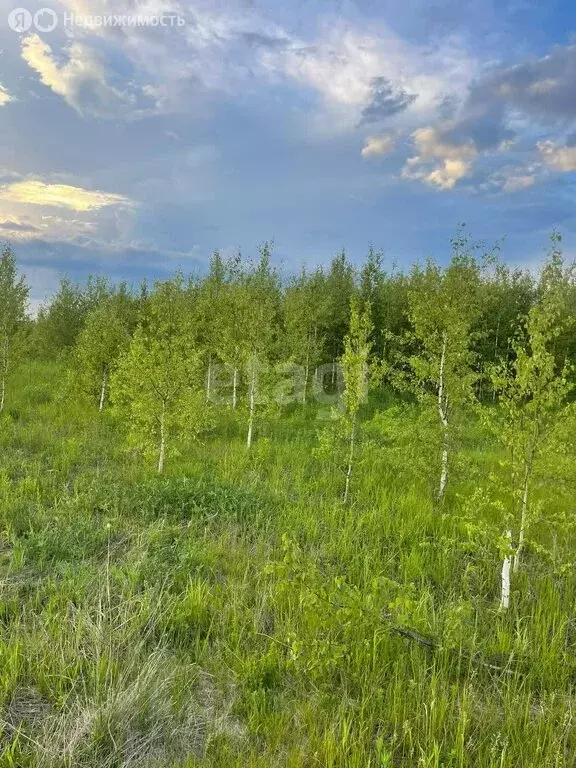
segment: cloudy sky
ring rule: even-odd
[[[9,239],[32,283],[36,301],[53,290],[61,273],[79,279],[91,272],[133,279],[162,275],[175,269],[201,270],[213,248],[253,253],[260,242],[271,239],[286,271],[327,261],[344,246],[356,262],[372,243],[400,265],[428,255],[445,260],[449,239],[459,222],[466,222],[473,236],[491,242],[505,236],[504,254],[509,262],[533,264],[546,246],[547,233],[556,226],[563,232],[567,250],[576,254],[576,6],[572,0],[143,0],[67,0],[47,2],[0,0],[0,240]],[[12,30],[8,15],[18,7],[34,14],[44,6],[50,10],[24,22],[26,29]],[[99,25],[96,16],[115,16],[112,23]]]

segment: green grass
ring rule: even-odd
[[[341,505],[343,473],[335,460],[317,453],[315,411],[296,409],[263,426],[250,454],[245,451],[243,425],[229,413],[218,414],[217,428],[201,445],[182,442],[163,479],[125,450],[122,431],[109,412],[99,417],[51,388],[63,375],[56,367],[29,366],[12,383],[13,397],[0,429],[0,767],[85,766],[95,767],[161,766],[385,768],[390,766],[513,768],[575,765],[576,743],[571,702],[576,676],[575,579],[570,569],[559,573],[550,557],[529,547],[524,570],[515,581],[512,611],[498,614],[499,558],[498,544],[482,533],[493,513],[487,500],[488,472],[496,472],[498,458],[478,423],[470,424],[447,500],[440,508],[432,501],[437,461],[414,407],[403,405],[367,415],[364,450],[353,476],[351,505]],[[569,478],[554,486],[542,476],[536,501],[553,512],[572,513],[574,492]],[[396,632],[404,626],[435,642],[434,649]]]

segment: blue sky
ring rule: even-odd
[[[505,236],[503,253],[508,262],[533,266],[542,255],[551,228],[561,229],[567,252],[576,255],[576,11],[573,1],[419,0],[298,0],[291,2],[248,0],[68,0],[43,2],[0,0],[0,238],[11,241],[31,282],[35,303],[54,290],[61,273],[80,279],[92,272],[132,280],[163,275],[177,268],[202,271],[212,250],[253,252],[263,240],[274,240],[275,256],[287,272],[327,261],[343,247],[358,262],[371,244],[383,250],[388,260],[403,265],[430,255],[445,261],[450,237],[462,221],[475,237],[490,243]],[[46,6],[56,14],[39,16],[40,27],[55,19],[54,30],[10,29],[9,15],[17,6],[33,13]],[[139,24],[98,26],[95,17],[130,15],[162,18],[164,27]]]

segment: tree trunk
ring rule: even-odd
[[[448,472],[448,451],[445,447],[442,452],[441,463],[441,471],[439,487],[438,492],[438,497],[441,501],[444,497],[445,489],[447,484]]]
[[[352,423],[350,438],[350,443],[348,461],[348,465],[346,473],[345,488],[343,499],[344,503],[347,504],[349,499],[350,481],[352,472],[355,446],[356,430],[356,416],[354,415]]]
[[[160,418],[160,444],[159,449],[158,464],[157,468],[158,474],[162,474],[164,469],[165,453],[166,438],[165,431],[165,404],[163,401],[162,408],[162,412]]]
[[[305,367],[304,376],[303,390],[302,395],[302,404],[306,406],[307,398],[307,392],[309,376],[309,370],[310,348],[310,338],[308,335],[308,343],[307,347]]]
[[[238,376],[238,372],[236,367],[234,367],[233,374],[233,379],[232,402],[232,409],[236,410],[237,402],[237,392]]]
[[[255,409],[256,383],[256,366],[253,362],[252,367],[250,384],[249,403],[249,416],[247,440],[247,448],[250,449],[252,442]]]
[[[500,328],[500,316],[498,319],[495,338],[494,353],[494,363],[497,363],[498,357],[499,334]],[[493,387],[493,402],[496,402],[497,392],[495,387]]]
[[[510,602],[510,582],[511,560],[512,559],[510,553],[507,553],[504,557],[501,574],[501,595],[499,608],[502,611],[508,610]],[[506,535],[509,542],[511,541],[512,533],[509,529]]]
[[[443,337],[443,343],[440,364],[438,394],[438,411],[443,430],[443,446],[441,462],[441,470],[438,494],[439,501],[443,499],[448,478],[448,429],[449,427],[447,415],[447,408],[448,402],[445,393],[445,384],[444,377],[445,363],[447,344],[446,332]]]
[[[6,382],[8,371],[8,363],[9,341],[7,332],[4,337],[3,348],[2,373],[2,377],[0,389],[0,414],[4,411],[6,392]]]
[[[106,397],[107,387],[107,368],[104,364],[102,371],[102,377],[101,390],[99,404],[99,409],[100,413],[103,410]]]
[[[521,555],[524,547],[526,521],[527,519],[528,505],[529,482],[531,471],[531,462],[528,462],[525,467],[522,492],[521,519],[519,532],[518,545],[513,560],[513,572],[516,573],[519,568]]]

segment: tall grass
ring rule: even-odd
[[[135,456],[125,452],[122,432],[110,414],[95,415],[52,390],[58,370],[32,365],[12,385],[18,395],[0,424],[0,766],[88,766],[99,767],[158,766],[383,768],[388,766],[517,768],[573,765],[576,746],[571,703],[575,676],[574,575],[568,570],[561,573],[537,550],[526,552],[526,569],[515,582],[513,608],[507,615],[497,613],[499,548],[470,527],[471,511],[480,521],[491,514],[477,491],[499,460],[478,424],[471,425],[450,492],[441,508],[431,500],[436,458],[420,435],[418,413],[408,405],[389,409],[371,419],[352,485],[352,504],[342,505],[342,467],[315,454],[317,422],[313,409],[296,409],[263,426],[251,452],[246,452],[241,418],[224,412],[213,435],[199,446],[183,441],[166,477],[159,479]],[[572,510],[573,489],[568,479],[561,487],[541,484],[539,500],[554,509]]]

